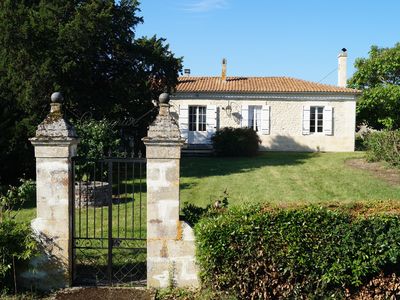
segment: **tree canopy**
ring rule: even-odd
[[[356,71],[353,76],[349,81],[349,86],[355,88],[363,90],[363,93],[358,102],[357,107],[357,115],[358,123],[364,123],[377,129],[400,129],[400,43],[397,43],[393,48],[380,48],[376,46],[372,46],[368,58],[358,58],[355,62]]]
[[[100,119],[105,118],[114,119],[138,118],[154,106],[150,101],[163,91],[174,87],[182,67],[181,58],[176,58],[163,39],[156,36],[136,38],[134,29],[144,20],[138,14],[140,10],[138,0],[1,0],[0,5],[0,158],[3,165],[0,174],[0,182],[8,181],[33,170],[33,151],[27,139],[34,135],[36,127],[49,111],[49,98],[52,92],[58,90],[64,94],[66,112],[78,116],[88,112],[95,118]],[[3,164],[6,160],[14,163]]]

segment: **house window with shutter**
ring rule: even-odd
[[[249,106],[248,109],[248,127],[253,129],[253,130],[257,132],[261,130],[261,116],[262,106]]]
[[[323,131],[323,123],[324,107],[320,106],[311,106],[310,109],[310,133],[322,133]]]
[[[189,131],[206,131],[206,106],[189,106]]]

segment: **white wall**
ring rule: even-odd
[[[212,95],[201,98],[195,95],[179,95],[174,97],[171,101],[173,116],[178,117],[179,109],[179,105],[216,105],[219,122],[216,123],[220,128],[228,126],[233,127],[240,127],[241,109],[242,105],[270,105],[270,135],[265,135],[259,134],[262,141],[261,150],[286,151],[324,151],[341,152],[354,151],[355,125],[355,107],[356,103],[354,95],[324,95],[306,96],[300,95],[297,97],[292,95],[288,96],[282,95],[274,97],[275,96],[257,96],[258,99],[245,100],[243,96],[237,98],[227,95],[226,99],[219,94],[218,99],[213,99]],[[302,135],[303,106],[329,106],[333,107],[333,135],[329,136],[322,133],[312,133],[309,135]],[[224,109],[228,104],[228,97],[233,113],[229,117]]]

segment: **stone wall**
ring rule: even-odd
[[[109,202],[108,199],[112,198],[112,189],[108,182],[90,181],[83,181],[79,182],[75,182],[75,208],[83,207],[83,208],[87,206],[90,207],[96,206],[95,207],[107,206]]]

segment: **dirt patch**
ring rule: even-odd
[[[353,168],[365,170],[372,174],[375,177],[383,180],[387,182],[392,185],[400,185],[400,170],[392,168],[385,167],[382,163],[378,162],[368,162],[364,159],[350,159],[345,161],[345,164]]]
[[[374,216],[377,214],[394,215],[400,216],[400,202],[397,200],[379,200],[381,201],[365,202],[367,203],[357,202],[353,203],[351,206],[344,208],[337,208],[340,210],[347,212],[356,217],[363,216],[363,217]]]
[[[65,289],[56,293],[51,299],[56,300],[117,300],[151,300],[155,299],[154,294],[149,291],[144,289],[132,288],[124,288],[102,287],[97,288],[75,288]]]
[[[362,300],[373,299],[399,299],[400,293],[400,277],[395,273],[390,274],[386,274],[381,273],[373,278],[366,284],[361,287],[358,291],[352,294],[348,293],[347,292],[346,299]]]

